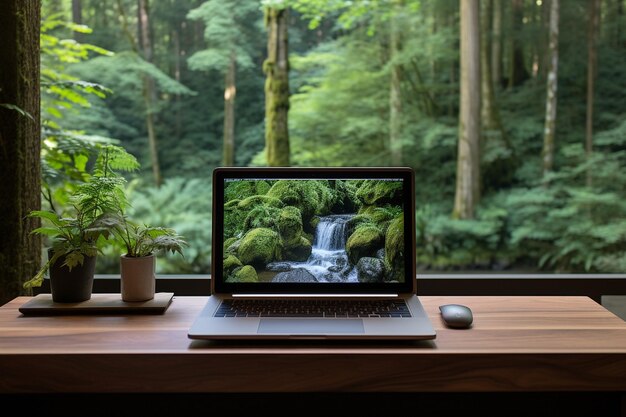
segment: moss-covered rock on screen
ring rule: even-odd
[[[225,191],[224,262],[224,274],[228,282],[376,282],[400,281],[404,279],[402,205],[401,196],[402,182],[374,180],[312,180],[235,181],[226,185]]]
[[[277,198],[287,205],[294,206],[300,210],[304,224],[309,224],[313,215],[329,213],[334,201],[334,194],[327,180],[286,180],[276,182],[267,193],[267,196]]]
[[[300,210],[293,206],[288,206],[281,210],[278,219],[278,226],[281,239],[284,246],[287,247],[297,246],[300,242],[300,238],[303,230],[302,217]]]
[[[310,241],[304,237],[300,237],[298,241],[293,244],[284,247],[284,254],[283,258],[286,260],[301,262],[308,260],[312,252],[312,245]]]
[[[272,207],[282,208],[285,204],[279,199],[264,195],[254,195],[239,201],[237,205],[239,209],[247,210],[260,204]]]
[[[389,267],[390,273],[387,279],[397,281],[404,279],[404,277],[400,275],[401,271],[403,272],[403,266],[405,261],[404,256],[404,216],[399,216],[390,223],[385,236],[385,261]]]
[[[243,238],[237,252],[239,258],[243,264],[250,265],[258,265],[263,267],[267,264],[274,261],[281,260],[282,247],[278,233],[268,228],[257,228],[249,231]]]
[[[356,192],[356,197],[366,205],[370,206],[374,205],[379,206],[386,204],[402,204],[402,182],[394,181],[365,181]]]
[[[234,199],[242,200],[255,195],[265,195],[270,188],[269,182],[262,180],[258,180],[256,181],[234,181],[229,183],[224,192],[225,201],[236,200]]]
[[[244,219],[242,231],[244,233],[252,229],[259,228],[268,228],[274,230],[276,229],[281,209],[263,204],[261,204],[251,208]]]
[[[346,249],[350,263],[355,265],[361,257],[368,256],[375,256],[377,251],[383,244],[383,234],[379,228],[372,224],[366,224],[356,228],[356,229],[349,238],[346,244]]]
[[[257,273],[254,267],[249,265],[245,265],[234,270],[232,275],[227,278],[226,282],[230,283],[232,282],[253,283],[259,281]]]
[[[242,267],[243,265],[239,259],[233,255],[229,255],[224,258],[223,263],[223,267],[224,275],[227,276],[235,269],[238,267]]]

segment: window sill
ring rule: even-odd
[[[626,274],[513,274],[491,273],[462,274],[420,273],[418,277],[418,294],[427,296],[436,295],[489,295],[497,296],[516,295],[520,296],[531,295],[545,295],[588,296],[600,304],[602,296],[611,295],[626,295]],[[210,294],[210,275],[157,275],[156,291],[174,292],[178,296],[201,296]],[[119,275],[96,275],[93,291],[97,293],[120,292]],[[49,292],[49,280],[45,279],[43,285],[35,290],[35,294]]]

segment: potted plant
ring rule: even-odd
[[[25,288],[37,287],[42,284],[45,275],[49,270],[52,299],[56,302],[79,302],[89,300],[91,296],[97,255],[105,240],[109,238],[116,225],[115,219],[119,208],[128,205],[123,188],[125,179],[115,173],[114,169],[132,170],[137,168],[138,164],[135,158],[120,147],[112,145],[106,145],[101,147],[93,165],[91,174],[84,173],[85,181],[76,186],[75,190],[70,196],[70,207],[62,212],[40,210],[31,212],[28,216],[41,218],[45,225],[32,231],[47,237],[52,241],[48,253],[48,259],[33,278],[24,283]]]
[[[29,214],[30,217],[37,217],[50,224],[33,230],[33,232],[46,236],[52,240],[51,246],[48,250],[48,259],[36,275],[24,284],[25,289],[42,285],[45,273],[49,271],[52,298],[54,302],[79,302],[91,299],[96,260],[99,249],[99,240],[108,238],[112,230],[106,219],[110,213],[102,213],[93,219],[79,206],[74,206],[75,216],[68,217],[49,211],[34,211]]]
[[[187,242],[171,228],[157,227],[135,224],[124,217],[120,216],[115,228],[115,233],[125,249],[125,254],[121,255],[120,260],[121,294],[122,300],[130,302],[150,300],[154,298],[155,287],[156,253],[163,252],[179,253],[183,257],[183,247],[187,246]]]

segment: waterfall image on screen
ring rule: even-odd
[[[350,179],[343,180],[287,179],[226,180],[224,190],[224,233],[223,276],[227,283],[248,283],[263,282],[286,283],[381,283],[404,282],[404,247],[403,184],[401,180]]]

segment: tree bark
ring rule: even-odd
[[[551,0],[550,21],[549,52],[549,66],[547,80],[546,110],[543,149],[542,155],[543,164],[543,176],[553,170],[554,164],[555,140],[555,126],[557,106],[558,43],[559,33],[559,0]]]
[[[459,63],[457,59],[453,59],[450,61],[449,74],[450,94],[456,96],[454,88],[454,84],[456,83],[457,77],[456,73],[459,67]],[[447,112],[449,117],[454,117],[457,110],[454,105],[454,100],[452,96],[448,101],[448,105]],[[453,12],[448,17],[447,22],[448,26],[455,28],[461,26],[457,22],[457,18]],[[454,42],[453,46],[454,50],[460,47],[459,43]]]
[[[389,145],[392,166],[402,166],[401,124],[402,110],[401,83],[401,73],[402,69],[400,64],[394,61],[400,52],[401,46],[400,34],[401,30],[398,26],[398,20],[401,14],[400,8],[397,4],[394,8],[395,15],[391,16],[390,21],[390,61],[391,59],[390,80],[389,111]]]
[[[460,100],[459,123],[459,132],[456,188],[453,217],[460,219],[470,219],[475,217],[475,210],[480,198],[480,104],[481,100],[480,83],[480,41],[479,18],[479,0],[460,0]]]
[[[493,0],[492,38],[491,49],[491,69],[493,85],[496,90],[500,88],[502,79],[502,45],[501,41],[502,37],[502,0]]]
[[[266,8],[266,24],[268,31],[268,57],[264,64],[264,71],[266,75],[265,91],[266,101],[266,126],[265,130],[266,146],[266,158],[269,166],[289,166],[290,162],[289,136],[288,129],[289,89],[288,41],[287,32],[288,8]]]
[[[27,217],[30,211],[41,209],[40,120],[40,48],[39,44],[40,18],[40,1],[6,0],[0,15],[0,49],[2,56],[0,65],[0,141],[0,306],[17,296],[25,293],[22,284],[37,273],[41,264],[41,238],[30,233],[41,224],[37,219]],[[14,105],[29,113],[33,119],[5,106]]]
[[[82,24],[82,5],[81,0],[72,0],[72,21],[77,24]],[[81,42],[82,38],[82,34],[78,32],[74,32],[73,34],[74,38],[77,42]]]
[[[146,75],[143,76],[143,94],[146,110],[146,123],[150,153],[153,176],[156,186],[160,187],[162,180],[158,152],[158,142],[154,125],[154,114],[153,103],[156,97],[156,91],[154,81]],[[149,63],[153,63],[153,51],[149,15],[149,0],[138,0],[138,30],[141,49],[145,60]]]
[[[510,55],[510,60],[508,84],[509,88],[522,84],[525,80],[529,78],[529,74],[525,66],[523,51],[523,47],[519,39],[521,34],[523,21],[523,0],[513,0],[511,4],[512,33],[510,42],[511,42],[509,51]]]
[[[597,56],[596,45],[598,33],[600,10],[600,0],[588,0],[589,5],[588,18],[588,32],[587,41],[588,45],[587,86],[587,100],[586,123],[586,127],[585,150],[587,158],[590,158],[593,150],[593,119],[594,101],[595,83],[597,64]],[[591,171],[587,171],[587,184],[591,186]]]
[[[491,15],[492,9],[491,0],[482,0],[481,4],[482,8],[481,19],[481,36],[480,56],[481,64],[481,119],[483,132],[497,130],[502,130],[495,105],[495,101],[493,89],[493,83],[490,62],[490,49],[491,44],[490,39]]]
[[[181,82],[181,47],[180,36],[178,28],[175,28],[172,32],[172,37],[174,52],[174,79],[179,82]],[[182,131],[181,108],[181,94],[176,94],[175,98],[176,102],[175,111],[175,134],[177,139],[180,140]]]
[[[235,78],[236,74],[236,55],[234,51],[231,51],[228,68],[225,75],[224,106],[223,158],[223,166],[233,166],[235,161],[234,159],[235,145],[235,108],[236,86]]]
[[[539,47],[540,53],[540,59],[538,75],[539,80],[546,80],[548,71],[550,59],[549,54],[550,54],[549,47],[545,46],[549,44],[550,22],[550,13],[551,7],[550,0],[544,0],[540,7],[541,7],[541,27]]]

